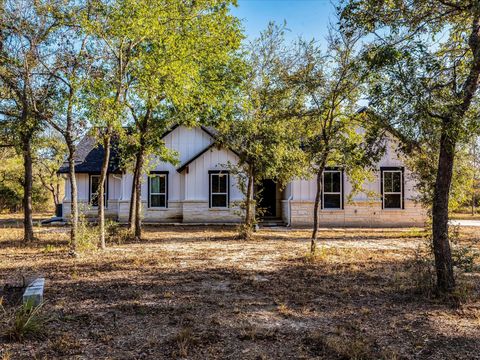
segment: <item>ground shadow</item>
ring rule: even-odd
[[[29,342],[38,357],[70,357],[103,358],[106,354],[114,358],[169,358],[296,359],[396,358],[415,359],[474,358],[480,351],[480,338],[472,334],[448,331],[445,318],[458,316],[456,310],[418,294],[408,284],[400,283],[391,275],[409,268],[413,265],[406,260],[374,261],[361,264],[355,261],[338,264],[325,262],[309,263],[295,257],[270,270],[250,270],[228,265],[189,264],[180,259],[170,259],[160,252],[155,256],[137,257],[91,258],[77,263],[73,266],[70,260],[50,262],[35,269],[48,277],[45,309],[52,317],[43,340]],[[23,344],[8,343],[9,348],[21,359],[31,355],[22,352]],[[447,314],[435,323],[432,314],[437,313]],[[16,267],[12,266],[3,270],[14,272]]]

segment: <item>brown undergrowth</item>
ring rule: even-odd
[[[475,259],[470,272],[459,274],[459,290],[466,293],[455,306],[419,288],[426,287],[418,252],[427,236],[421,229],[380,229],[321,230],[317,255],[307,257],[310,232],[302,230],[281,231],[261,230],[248,241],[236,240],[234,228],[146,227],[143,242],[132,242],[127,238],[111,242],[106,252],[88,251],[75,260],[68,256],[67,228],[37,228],[38,243],[26,246],[20,242],[21,232],[17,229],[0,229],[0,293],[5,311],[9,313],[18,306],[18,293],[12,292],[24,279],[41,275],[46,277],[45,304],[39,311],[50,320],[42,324],[42,337],[26,336],[19,339],[3,335],[0,339],[0,358],[25,359],[37,358],[128,359],[418,359],[476,359],[480,353],[480,313],[478,264]],[[479,247],[475,242],[479,229],[461,229],[459,243]]]

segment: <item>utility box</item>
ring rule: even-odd
[[[37,278],[28,286],[27,287],[23,295],[23,303],[24,305],[28,303],[30,305],[36,306],[40,305],[43,301],[43,295],[45,282],[45,278]]]
[[[57,204],[55,210],[55,216],[60,218],[63,217],[63,204]]]

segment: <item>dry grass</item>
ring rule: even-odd
[[[0,358],[164,359],[174,358],[205,359],[464,359],[480,358],[480,303],[478,299],[479,273],[474,271],[462,277],[460,291],[467,293],[460,302],[444,303],[430,294],[419,292],[415,270],[415,252],[424,241],[425,233],[420,229],[388,230],[321,230],[318,251],[315,257],[307,257],[309,231],[304,230],[282,231],[261,230],[251,241],[237,241],[232,228],[146,228],[144,242],[113,245],[105,252],[89,252],[76,259],[67,257],[67,234],[64,228],[37,228],[38,243],[25,247],[20,243],[21,231],[17,229],[0,229],[0,284],[19,285],[25,279],[41,274],[47,278],[45,297],[47,302],[41,311],[50,317],[42,339],[29,338],[19,342],[0,337]],[[1,293],[6,310],[16,306],[14,288],[5,288]],[[480,235],[480,229],[463,229],[461,243],[470,244]]]
[[[449,219],[452,220],[480,220],[480,214],[470,215],[472,214],[458,213],[454,213],[450,215],[449,214]]]
[[[22,211],[17,213],[0,213],[0,227],[12,227],[10,226],[21,227],[23,224],[23,215]],[[33,220],[34,224],[38,224],[40,221],[51,218],[54,214],[54,210],[49,211],[39,212],[34,213]]]

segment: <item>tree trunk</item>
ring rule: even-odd
[[[473,217],[475,214],[475,187],[473,184],[472,189],[472,200],[471,213]]]
[[[137,190],[136,184],[137,174],[137,165],[138,159],[136,156],[135,161],[135,166],[133,175],[131,193],[129,211],[129,217],[128,222],[129,230],[133,233],[135,229],[135,209]]]
[[[57,177],[57,181],[55,187],[55,205],[59,205],[61,203],[60,198],[60,182],[58,174]]]
[[[105,187],[106,180],[108,173],[108,168],[110,157],[110,147],[111,129],[107,129],[107,133],[103,135],[103,143],[104,153],[101,171],[99,183],[98,194],[98,212],[99,232],[99,236],[100,246],[103,251],[106,247],[105,240]]]
[[[70,186],[71,214],[70,215],[71,219],[70,246],[70,252],[72,256],[77,257],[77,241],[79,212],[78,205],[78,191],[76,179],[75,162],[76,147],[73,136],[74,132],[73,127],[73,102],[75,91],[73,87],[70,87],[68,100],[67,113],[67,119],[66,128],[64,134],[65,141],[69,152],[68,157],[69,166]]]
[[[477,154],[476,153],[476,145],[478,138],[474,137],[473,147],[472,151],[473,157],[473,169],[472,190],[472,205],[471,203],[472,216],[476,215],[475,214],[475,204],[476,196],[475,192],[476,180],[476,167],[477,169],[476,158]]]
[[[55,209],[58,204],[58,198],[56,194],[55,187],[55,185],[51,184],[51,189],[50,191],[52,195],[52,199],[54,203],[55,207]]]
[[[452,129],[445,126],[442,130],[440,142],[440,149],[436,181],[435,185],[432,211],[433,229],[433,244],[435,259],[435,263],[437,278],[437,286],[440,291],[446,293],[451,292],[455,287],[455,283],[450,245],[448,233],[448,215],[449,196],[453,170],[456,140],[451,133]]]
[[[136,240],[141,240],[141,226],[142,226],[141,222],[142,218],[141,213],[141,201],[142,197],[141,186],[141,178],[144,159],[144,148],[142,143],[139,152],[137,155],[137,161],[135,171],[135,178],[134,180],[136,196],[135,201],[135,217],[134,221],[135,225],[134,230],[134,235]]]
[[[250,165],[247,183],[246,205],[246,207],[245,224],[248,230],[252,230],[251,229],[253,225],[254,214],[254,210],[252,208],[253,189],[254,181],[254,175],[252,167]]]
[[[78,195],[76,178],[75,171],[75,146],[69,137],[67,139],[67,145],[69,152],[68,158],[69,166],[70,185],[71,217],[70,245],[70,251],[73,256],[77,256],[77,240],[78,218]]]
[[[32,199],[33,177],[32,147],[31,149],[32,135],[27,133],[23,138],[23,142],[22,147],[23,147],[24,173],[23,187],[24,187],[23,205],[24,211],[24,242],[29,242],[33,241],[34,237],[33,230],[33,220]]]
[[[322,179],[323,167],[317,172],[316,184],[317,186],[314,207],[314,215],[313,228],[311,240],[310,250],[310,254],[315,254],[316,248],[316,244],[318,236],[319,218],[319,213],[320,201],[322,186]]]
[[[317,187],[316,188],[316,193],[314,207],[314,221],[312,234],[311,241],[310,252],[313,256],[316,250],[316,244],[318,236],[319,220],[319,213],[321,196],[322,188],[322,176],[325,169],[328,154],[328,150],[326,150],[323,155],[322,159],[319,165],[317,174],[316,183]]]

